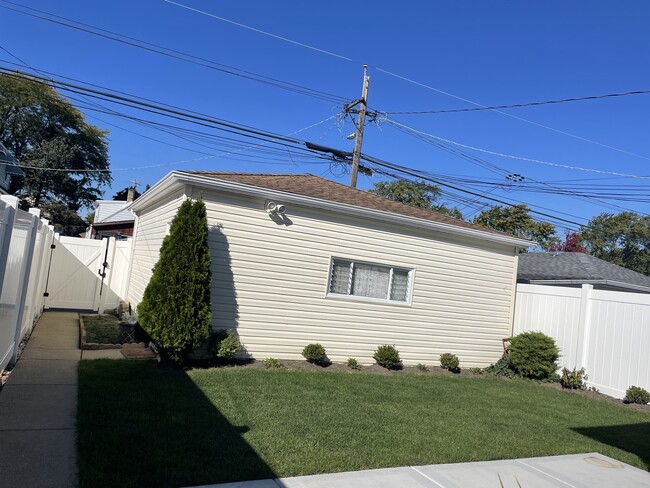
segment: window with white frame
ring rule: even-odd
[[[378,264],[332,258],[331,271],[328,294],[332,296],[341,296],[358,297],[404,303],[409,303],[413,274],[413,270]]]

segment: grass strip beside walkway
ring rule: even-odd
[[[81,362],[79,374],[79,453],[81,486],[186,486],[242,480],[388,467],[556,455],[596,451],[644,469],[650,469],[650,414],[524,381],[506,381],[489,377],[450,377],[409,374],[374,375],[361,373],[321,372],[229,368],[183,371],[161,368],[150,362],[97,360]]]

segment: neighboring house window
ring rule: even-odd
[[[333,296],[342,296],[357,297],[403,303],[409,303],[412,284],[413,270],[409,269],[392,267],[391,266],[333,258],[328,293]]]

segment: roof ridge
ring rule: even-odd
[[[579,254],[577,258],[589,275],[595,279],[605,279],[593,263],[594,263],[593,259],[598,259],[588,255],[584,253],[567,253],[570,254]]]

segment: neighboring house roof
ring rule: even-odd
[[[97,200],[95,203],[95,213],[93,225],[106,224],[123,223],[134,222],[135,216],[131,210],[127,208],[132,202],[108,200]]]
[[[520,255],[518,267],[518,281],[534,284],[574,285],[587,284],[597,285],[604,288],[632,291],[641,291],[650,293],[650,277],[583,253],[558,252],[544,253],[528,253]]]
[[[309,174],[275,174],[239,173],[204,171],[173,171],[139,198],[131,207],[136,211],[148,205],[156,199],[156,195],[176,183],[186,183],[240,193],[245,193],[270,198],[284,199],[284,203],[294,202],[305,205],[386,220],[391,220],[397,223],[431,228],[452,233],[463,234],[491,241],[506,243],[524,248],[534,244],[529,241],[460,220],[437,212],[409,206],[395,201]]]

